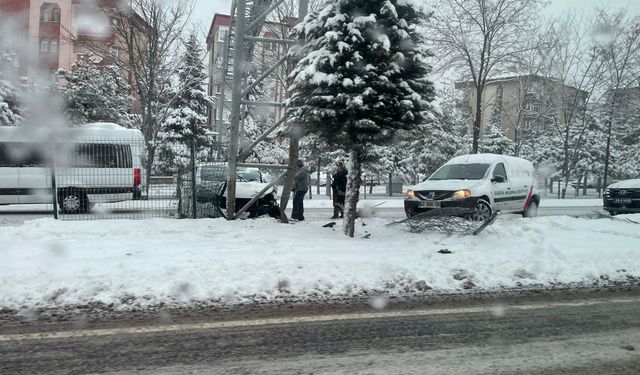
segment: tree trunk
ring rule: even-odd
[[[355,235],[355,221],[357,217],[357,204],[359,200],[359,194],[361,183],[361,177],[362,173],[361,164],[361,156],[359,151],[353,150],[350,153],[350,164],[348,170],[348,177],[344,213],[344,224],[343,228],[345,235],[353,238]]]
[[[473,137],[472,150],[472,154],[477,154],[479,151],[479,140],[481,127],[482,111],[482,88],[476,88],[476,110],[475,117],[473,125]]]
[[[588,185],[587,187],[588,181],[588,175],[589,174],[585,173],[583,183],[583,196],[585,196],[587,195]]]

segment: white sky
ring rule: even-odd
[[[631,14],[640,14],[640,0],[551,0],[547,12],[550,15],[563,12],[573,8],[588,11],[594,9],[594,7],[602,7],[608,9],[613,9],[627,7]],[[231,0],[196,0],[196,7],[194,17],[194,21],[201,24],[203,28],[208,29],[215,13],[222,13],[227,14],[230,12]]]

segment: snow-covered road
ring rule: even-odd
[[[45,219],[30,221],[18,226],[0,227],[0,308],[16,309],[93,303],[98,302],[119,307],[200,303],[229,304],[271,301],[282,299],[314,300],[374,293],[402,294],[409,293],[462,291],[465,286],[476,290],[578,283],[586,285],[640,278],[640,226],[624,219],[640,222],[640,215],[628,215],[615,219],[590,220],[565,217],[548,217],[529,220],[511,216],[502,218],[479,236],[448,236],[436,233],[412,234],[397,226],[387,227],[388,220],[376,218],[359,222],[357,239],[347,239],[338,231],[321,227],[327,221],[310,221],[285,226],[272,220],[249,220],[243,221],[154,219],[137,221],[119,220],[68,222]],[[438,254],[445,247],[453,254]],[[367,233],[372,235],[368,240],[360,237]]]

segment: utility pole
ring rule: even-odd
[[[300,148],[299,144],[299,140],[302,134],[302,129],[297,124],[293,124],[290,128],[290,145],[287,174],[285,180],[280,206],[281,210],[281,222],[288,223],[288,218],[285,211],[287,207],[290,197],[297,165],[297,161],[299,160],[299,152]],[[299,3],[298,17],[298,22],[300,22],[307,16],[309,0],[300,0]]]
[[[243,65],[244,59],[244,43],[246,15],[246,0],[237,0],[235,21],[236,23],[234,43],[234,48],[233,83],[229,146],[228,155],[228,166],[229,172],[227,190],[227,217],[233,217],[235,213],[237,166],[238,143],[240,115],[242,96],[243,70],[246,69]]]
[[[284,39],[261,37],[260,34],[266,18],[282,4],[285,0],[232,0],[231,22],[227,36],[227,41],[223,58],[222,81],[226,83],[226,76],[232,66],[232,82],[230,86],[232,90],[231,111],[229,127],[228,154],[227,158],[229,171],[227,190],[227,218],[231,220],[237,218],[239,214],[248,208],[248,204],[238,210],[236,206],[236,200],[237,170],[238,166],[248,167],[259,166],[246,163],[242,163],[258,143],[264,140],[281,125],[285,124],[287,116],[286,112],[282,119],[260,136],[239,154],[239,140],[242,117],[241,112],[243,105],[252,106],[264,106],[280,108],[285,104],[281,102],[256,102],[249,99],[251,91],[262,81],[268,78],[276,69],[289,61],[287,57],[283,57],[268,69],[250,85],[246,84],[249,72],[255,43],[262,43],[291,44],[295,41]],[[287,182],[283,194],[283,201],[282,212],[286,208],[285,195],[288,202],[294,175],[290,171],[295,171],[299,150],[299,136],[294,129],[291,135],[290,159],[288,166],[270,166],[287,170]],[[224,124],[224,87],[218,101],[219,112],[218,116],[220,125]],[[308,0],[299,0],[299,20],[305,17],[308,11]],[[287,222],[285,214],[283,221]],[[218,133],[222,135],[221,128]]]

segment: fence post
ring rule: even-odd
[[[367,191],[366,178],[367,177],[363,176],[363,183],[364,197],[365,201],[367,198]]]
[[[321,168],[321,158],[318,158],[317,165],[316,177],[317,179],[316,183],[317,191],[317,195],[320,196],[320,184]]]
[[[558,199],[562,198],[561,197],[561,179],[558,179]]]
[[[192,195],[191,193],[192,201],[192,218],[197,220],[197,197],[196,176],[195,153],[195,139],[192,138],[191,143],[191,150],[190,154],[191,160],[191,181]]]
[[[51,172],[51,188],[53,208],[53,215],[55,220],[59,220],[59,210],[57,192],[56,174],[55,147],[54,143],[53,150],[54,148],[51,159],[52,163]]]
[[[183,167],[179,167],[178,170],[177,181],[176,194],[178,201],[178,217],[183,218],[187,216],[184,214],[184,210],[183,208],[184,204],[183,200],[184,196],[184,192],[182,188],[183,186],[183,174],[186,172]]]

